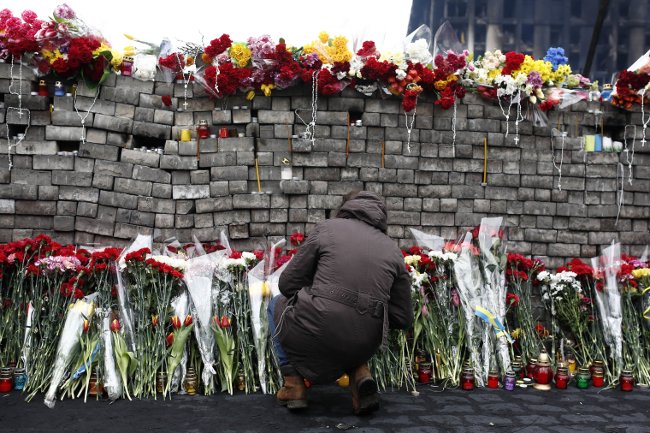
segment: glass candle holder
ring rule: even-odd
[[[7,393],[11,391],[13,386],[13,376],[12,369],[8,367],[0,369],[0,393]]]
[[[597,371],[593,373],[591,377],[593,386],[596,387],[600,388],[604,386],[604,374],[601,372]]]
[[[202,139],[206,139],[210,137],[210,130],[207,121],[203,119],[199,121],[199,125],[197,128],[197,133],[198,137]]]
[[[620,387],[621,391],[625,391],[628,392],[633,390],[634,386],[634,381],[633,377],[632,372],[631,370],[622,370],[622,371],[619,378]]]
[[[167,374],[163,372],[158,372],[156,378],[156,391],[161,394],[163,394],[165,390],[167,382]]]
[[[475,377],[473,368],[469,367],[463,369],[461,376],[461,386],[463,390],[473,390],[475,385]]]
[[[576,384],[577,388],[582,389],[587,389],[589,386],[589,382],[590,378],[589,369],[584,367],[580,367],[576,376]]]
[[[196,395],[198,387],[198,377],[192,367],[188,367],[184,383],[184,389],[187,394],[191,396]]]
[[[432,369],[432,364],[429,362],[420,362],[418,368],[418,378],[420,383],[424,383],[426,384],[430,382],[431,381]]]
[[[534,387],[539,390],[550,390],[551,386],[550,384],[553,376],[553,372],[548,355],[545,352],[540,354],[539,360],[537,362],[533,371],[535,383]]]
[[[514,371],[510,370],[505,373],[504,384],[504,389],[508,391],[513,391],[516,385],[517,377]]]
[[[134,61],[133,57],[128,56],[124,56],[122,62],[120,70],[121,70],[121,75],[126,76],[132,76],[133,62]]]
[[[499,387],[499,372],[496,370],[490,370],[488,374],[487,383],[487,387],[493,389],[495,389]]]
[[[568,367],[558,367],[555,377],[555,384],[557,389],[567,389],[570,378],[568,371]]]
[[[590,373],[592,375],[595,373],[603,373],[604,375],[604,361],[600,360],[594,360],[589,367]]]
[[[65,96],[66,92],[64,87],[60,81],[56,81],[55,84],[54,91],[54,95],[57,96]]]
[[[47,86],[45,80],[40,80],[39,82],[38,91],[38,95],[41,96],[49,96],[49,94]]]

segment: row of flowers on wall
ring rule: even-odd
[[[475,59],[467,50],[460,52],[448,50],[433,54],[427,39],[413,35],[401,51],[391,52],[379,49],[373,41],[365,41],[350,51],[348,39],[342,36],[333,37],[323,32],[315,40],[300,47],[287,44],[284,40],[276,41],[267,35],[252,37],[240,42],[234,41],[226,34],[214,39],[206,46],[191,44],[176,47],[166,41],[159,45],[133,39],[136,44],[121,51],[111,48],[109,43],[77,17],[74,11],[65,4],[56,8],[52,18],[41,20],[29,9],[16,17],[7,9],[0,12],[0,58],[32,65],[42,74],[52,73],[62,78],[81,78],[94,83],[100,82],[111,71],[152,80],[157,66],[171,79],[195,79],[203,85],[211,96],[220,98],[241,91],[251,99],[257,92],[269,96],[274,89],[285,89],[301,83],[311,83],[321,95],[333,95],[350,86],[367,95],[378,93],[403,97],[403,109],[408,113],[415,108],[418,95],[427,94],[441,107],[448,109],[470,89],[490,98],[505,98],[511,101],[528,101],[546,111],[569,97],[561,89],[597,89],[597,84],[578,74],[573,74],[562,48],[550,48],[542,60],[523,53],[493,51]],[[650,60],[635,71],[622,71],[612,101],[615,105],[628,108],[642,100],[650,80]],[[588,92],[579,92],[576,100],[589,98]]]
[[[167,396],[176,391],[202,389],[207,395],[218,390],[274,393],[280,385],[280,374],[271,346],[266,309],[270,298],[279,293],[277,285],[280,273],[306,237],[299,232],[290,237],[291,249],[283,250],[280,242],[254,252],[232,251],[226,238],[212,244],[170,244],[154,249],[150,237],[140,235],[129,248],[88,249],[60,245],[45,236],[0,245],[0,362],[25,372],[20,388],[29,398],[46,391],[46,404],[53,407],[57,394],[76,396],[92,394],[91,379],[103,386],[110,399]],[[578,366],[600,365],[600,384],[617,384],[619,374],[628,368],[638,383],[650,385],[650,261],[620,254],[616,244],[588,264],[576,258],[557,270],[547,270],[541,261],[504,251],[500,218],[485,218],[481,225],[454,243],[414,230],[418,245],[404,252],[405,267],[411,276],[415,321],[412,330],[392,332],[388,350],[377,354],[370,363],[381,386],[414,388],[417,382],[440,381],[455,387],[471,369],[472,385],[489,386],[515,372],[520,375],[540,352],[550,353],[550,365],[575,373]],[[541,294],[541,305],[532,299]]]

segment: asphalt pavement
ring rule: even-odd
[[[285,432],[317,433],[348,431],[354,433],[415,433],[426,432],[481,433],[485,432],[530,433],[650,433],[650,390],[638,388],[631,392],[622,392],[616,389],[596,389],[580,390],[574,387],[564,390],[538,391],[531,388],[512,391],[484,389],[469,391],[455,389],[442,390],[434,386],[418,386],[419,397],[402,390],[382,392],[382,409],[369,417],[357,417],[352,414],[349,390],[335,386],[312,387],[309,391],[310,408],[298,413],[291,413],[276,403],[273,396],[254,394],[199,396],[174,395],[171,400],[119,400],[111,404],[106,400],[95,401],[70,400],[58,401],[54,409],[47,409],[40,396],[28,403],[16,392],[0,396],[0,433],[39,433],[43,432],[96,433],[148,432],[175,433]]]

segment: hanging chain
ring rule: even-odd
[[[73,106],[77,114],[81,121],[82,132],[80,140],[84,145],[86,141],[85,128],[85,122],[87,117],[88,117],[96,102],[100,93],[100,85],[98,85],[95,91],[95,95],[92,102],[90,106],[83,116],[80,113],[77,106],[77,92],[74,93],[73,100]]]

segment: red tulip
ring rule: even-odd
[[[178,316],[176,315],[175,315],[171,317],[171,323],[174,329],[179,329],[181,326],[181,322]]]
[[[229,317],[225,315],[223,315],[220,320],[219,324],[220,328],[225,329],[230,327],[231,325],[231,321]]]
[[[115,332],[119,332],[121,328],[121,325],[118,319],[114,319],[111,323],[110,327],[111,331]]]
[[[174,334],[170,332],[166,338],[166,343],[167,347],[171,346],[173,344],[174,340]]]
[[[191,325],[193,320],[191,315],[187,315],[184,321],[184,326],[189,326]]]
[[[159,316],[157,315],[152,315],[151,317],[152,327],[156,328],[159,322]]]
[[[86,333],[88,332],[90,327],[89,322],[88,320],[84,320],[83,327],[83,332]]]

